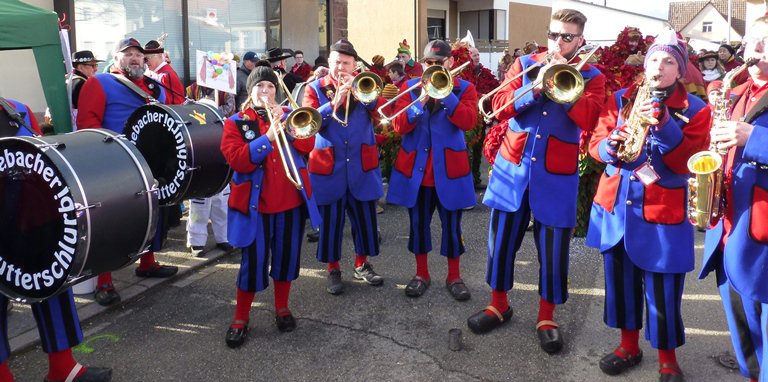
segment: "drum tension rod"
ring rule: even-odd
[[[100,202],[96,202],[96,203],[85,206],[84,206],[81,204],[77,203],[75,208],[78,212],[93,208],[101,207],[102,205],[102,203]]]
[[[66,148],[66,144],[56,142],[58,143],[35,144],[37,145],[34,145],[38,148],[42,149],[53,148],[62,148],[62,149]]]
[[[147,190],[143,190],[139,191],[134,195],[138,196],[142,196],[146,195],[150,193],[158,193],[159,191],[159,189],[156,184],[151,189]]]

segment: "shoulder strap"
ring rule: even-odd
[[[115,73],[110,73],[117,81],[131,90],[140,97],[145,100],[146,103],[155,103],[159,102],[154,98],[145,91],[126,78],[125,76]]]

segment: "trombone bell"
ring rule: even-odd
[[[545,72],[542,80],[543,84],[543,91],[552,101],[563,104],[573,102],[579,99],[583,93],[585,84],[583,77],[577,69],[567,64],[558,64],[551,67]]]
[[[286,119],[286,127],[285,132],[295,139],[306,139],[312,137],[320,130],[322,118],[320,114],[316,109],[308,107],[302,107],[292,111]]]
[[[363,72],[354,77],[352,84],[352,91],[355,98],[362,103],[368,104],[377,100],[381,93],[383,88],[383,84],[381,78],[374,73],[368,72]]]
[[[453,91],[453,79],[449,72],[443,66],[432,66],[427,68],[423,74],[421,79],[422,87],[428,96],[434,99],[442,99],[448,96]]]

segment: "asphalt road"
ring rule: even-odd
[[[407,251],[408,211],[391,205],[379,218],[383,236],[382,255],[372,260],[376,270],[387,278],[383,287],[372,287],[351,280],[353,261],[348,225],[342,267],[347,292],[337,297],[325,293],[325,269],[314,259],[316,244],[304,244],[301,276],[293,285],[290,306],[299,324],[293,333],[279,333],[274,325],[272,287],[257,295],[251,315],[251,336],[241,349],[227,349],[223,337],[234,313],[235,279],[239,261],[239,252],[157,288],[83,323],[86,342],[75,350],[75,356],[82,364],[114,367],[114,381],[314,381],[318,380],[523,381],[657,381],[657,353],[641,338],[645,358],[637,368],[620,377],[603,376],[596,364],[603,354],[617,346],[619,333],[603,325],[603,277],[601,256],[577,238],[571,244],[570,300],[556,311],[555,318],[561,325],[567,344],[561,354],[550,356],[539,349],[535,331],[538,296],[536,292],[538,265],[531,233],[527,235],[517,259],[515,286],[509,297],[516,314],[510,322],[494,332],[480,336],[470,333],[465,320],[488,304],[491,290],[485,283],[487,233],[489,210],[482,205],[464,214],[463,225],[467,252],[462,258],[462,274],[473,295],[468,302],[454,302],[442,284],[448,267],[444,258],[430,254],[432,286],[420,299],[407,298],[402,290],[416,270],[413,256]],[[722,367],[716,357],[731,348],[722,308],[713,280],[698,281],[692,272],[686,279],[683,313],[687,329],[687,344],[678,350],[678,359],[688,381],[741,381],[739,373]],[[40,381],[44,376],[48,361],[38,345],[11,358],[11,367],[18,381]],[[463,331],[463,348],[459,351],[448,350],[448,331],[454,327]],[[183,251],[183,241],[171,240],[168,251]],[[439,232],[439,220],[435,213],[433,232]],[[702,238],[699,233],[697,251],[700,255]]]

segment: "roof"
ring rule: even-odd
[[[669,14],[669,22],[676,31],[682,31],[708,4],[712,4],[725,20],[727,20],[728,6],[729,0],[710,0],[708,1],[679,1],[670,3]],[[737,33],[742,36],[745,34],[746,4],[746,0],[732,0],[732,26]]]

